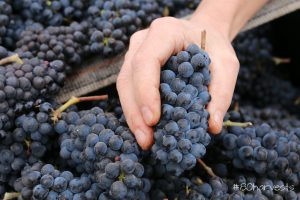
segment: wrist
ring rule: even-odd
[[[264,4],[268,2],[268,0],[252,1],[228,0],[202,0],[200,4],[197,9],[192,16],[191,21],[197,24],[197,22],[202,25],[206,20],[209,26],[214,26],[220,33],[227,37],[231,42],[234,38],[246,23]]]
[[[231,40],[230,31],[231,26],[227,23],[222,22],[224,21],[218,19],[217,16],[212,15],[206,10],[201,11],[196,13],[196,12],[191,16],[190,21],[191,22],[195,25],[207,30],[208,31],[211,29],[213,29],[213,31],[217,31],[220,34],[225,38],[229,40]]]
[[[228,10],[225,10],[221,8],[220,4],[216,3],[212,3],[211,0],[207,1],[203,0],[200,4],[196,11],[193,14],[190,20],[194,23],[203,26],[203,24],[209,27],[211,27],[220,34],[227,39],[231,41],[233,37],[231,33],[233,28],[232,25],[234,18],[233,13]]]

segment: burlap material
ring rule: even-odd
[[[298,10],[300,7],[300,0],[271,0],[268,4],[263,7],[247,24],[243,29],[242,31],[248,30],[258,26],[275,19],[292,12]]]
[[[111,59],[102,59],[98,58],[92,59],[88,61],[75,71],[73,74],[68,76],[64,86],[61,91],[56,100],[61,103],[66,101],[72,96],[81,96],[86,94],[97,90],[107,86],[115,82],[123,61],[123,55],[119,55]],[[243,29],[242,31],[248,30],[270,21],[277,18],[294,11],[298,10],[300,7],[300,0],[271,0],[266,6],[253,17]]]

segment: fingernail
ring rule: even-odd
[[[149,108],[145,106],[141,108],[141,110],[143,118],[147,125],[152,125],[153,118],[153,114]]]
[[[144,149],[145,148],[147,136],[146,133],[139,129],[135,131],[135,136],[137,141],[141,147],[142,148]]]

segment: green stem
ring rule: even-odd
[[[254,125],[250,122],[233,122],[229,120],[228,120],[224,122],[223,121],[223,125],[224,127],[233,126],[243,127],[242,128],[248,127]]]
[[[165,17],[170,15],[170,12],[168,7],[166,5],[163,10],[163,16]]]
[[[49,5],[49,8],[52,4],[51,0],[48,0],[46,3],[48,7]]]
[[[288,64],[292,61],[291,60],[290,58],[286,58],[272,57],[272,59],[276,66],[277,65],[284,64]]]
[[[295,105],[299,105],[300,103],[300,97],[298,97],[294,102]]]
[[[31,145],[31,141],[26,139],[24,141],[27,148],[30,149]]]
[[[99,95],[101,96],[96,96],[80,97],[76,97],[72,96],[67,102],[54,111],[53,111],[51,119],[54,121],[52,122],[57,122],[60,117],[61,117],[61,113],[71,106],[76,104],[80,102],[90,101],[105,100],[108,98],[108,95]]]
[[[5,193],[3,200],[9,200],[14,199],[20,196],[21,194],[17,192],[7,192],[9,193]]]
[[[193,177],[192,180],[193,183],[197,185],[198,185],[198,186],[203,184],[203,180],[199,177]],[[212,171],[212,170],[211,169],[211,171]]]
[[[186,196],[188,196],[189,195],[191,190],[190,190],[189,186],[185,186]]]
[[[109,38],[108,37],[104,37],[103,42],[104,46],[107,46],[108,44],[108,40]]]
[[[124,182],[125,178],[125,174],[122,170],[118,178],[120,182],[121,181]]]
[[[14,62],[19,64],[23,64],[23,60],[20,58],[18,54],[13,54],[15,55],[12,55],[8,57],[4,58],[0,60],[0,65],[3,65]]]

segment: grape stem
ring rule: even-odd
[[[185,186],[185,190],[187,197],[189,195],[191,190],[190,190],[189,186]]]
[[[205,50],[206,42],[206,30],[203,30],[201,33],[201,49]]]
[[[108,45],[108,39],[110,38],[106,37],[103,39],[103,43],[105,47],[106,46]]]
[[[198,177],[196,177],[192,179],[192,182],[197,185],[202,185],[203,183],[202,179]]]
[[[57,109],[52,112],[52,117],[50,118],[54,121],[52,122],[57,122],[57,120],[61,117],[61,113],[71,106],[80,102],[90,101],[105,100],[108,98],[108,95],[99,95],[101,96],[96,96],[80,97],[76,97],[72,96],[68,101]]]
[[[125,174],[122,170],[118,178],[120,182],[121,181],[124,182],[125,178]]]
[[[14,54],[14,55],[9,56],[0,60],[0,65],[3,65],[14,62],[19,64],[23,64],[23,60],[20,58],[18,54]]]
[[[300,105],[300,97],[298,97],[294,102],[295,105]]]
[[[216,177],[215,173],[213,171],[210,167],[206,165],[204,161],[201,160],[203,159],[198,159],[198,163],[200,163],[200,164],[211,177]]]
[[[291,60],[290,58],[286,58],[272,57],[272,59],[276,66],[277,65],[284,64],[288,64],[292,61]]]
[[[14,199],[20,196],[20,193],[16,192],[9,192],[5,193],[3,200],[9,200]]]
[[[240,103],[236,102],[234,104],[234,109],[232,109],[236,112],[239,112],[239,104]]]
[[[166,5],[163,10],[163,16],[165,17],[170,15],[170,12],[168,7]]]
[[[49,8],[52,4],[51,0],[48,0],[46,3],[48,7],[49,5]]]
[[[29,149],[31,145],[31,141],[30,140],[26,140],[26,138],[24,141],[27,148]]]
[[[223,121],[223,126],[226,127],[230,126],[228,127],[235,126],[241,127],[243,128],[248,127],[254,125],[250,122],[233,122],[229,120],[228,120],[224,122]]]

